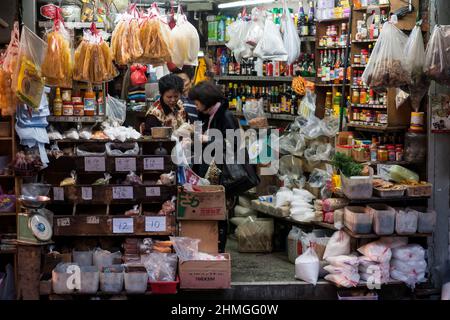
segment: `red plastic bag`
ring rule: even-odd
[[[147,71],[147,67],[143,65],[137,64],[135,64],[131,66],[131,77],[130,75],[131,84],[134,86],[144,85],[147,81],[146,72]]]

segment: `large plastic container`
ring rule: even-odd
[[[148,274],[145,267],[141,267],[135,268],[134,267],[128,268],[128,266],[125,270],[124,277],[125,290],[129,293],[145,293],[147,289],[148,281]]]
[[[416,163],[424,163],[426,159],[427,151],[427,137],[426,133],[416,132],[412,131],[408,131],[405,135],[405,146],[404,159],[409,162]]]
[[[367,211],[365,207],[353,206],[348,206],[344,208],[344,224],[348,229],[354,233],[361,234],[367,234],[372,232],[373,217],[372,213]]]
[[[395,225],[395,219],[396,211],[391,207],[384,204],[371,204],[366,207],[367,212],[373,214],[373,226],[374,232],[378,235],[390,235],[394,233]]]
[[[124,284],[124,271],[122,265],[113,265],[108,267],[104,267],[100,275],[100,287],[101,291],[108,293],[119,293],[122,291]]]
[[[420,233],[432,233],[434,230],[436,222],[436,212],[433,210],[428,210],[425,208],[412,208],[418,212],[418,230],[416,230]]]
[[[176,294],[177,292],[177,287],[179,283],[179,278],[178,275],[175,281],[159,281],[149,282],[152,294]]]
[[[72,266],[79,267],[75,264],[71,263],[59,263],[52,271],[52,286],[54,294],[69,294],[74,292],[76,286],[69,285],[69,277],[73,276],[72,272],[68,272],[68,268]]]
[[[395,230],[397,234],[401,235],[410,234],[416,233],[418,225],[418,212],[413,210],[399,210],[396,214]]]
[[[88,294],[93,294],[98,292],[99,286],[100,274],[98,268],[95,266],[82,266],[80,267],[81,271],[80,276],[81,280],[81,284],[79,292],[81,293]]]
[[[349,178],[341,174],[342,190],[346,197],[350,199],[367,199],[372,197],[373,191],[373,187],[372,183],[373,177],[373,170],[374,169],[370,168],[370,176],[354,176]]]
[[[73,258],[73,262],[76,263],[81,266],[92,266],[93,264],[93,252],[91,251],[77,251],[73,250],[72,254]]]
[[[93,264],[99,268],[99,270],[103,270],[104,267],[107,267],[113,265],[120,260],[121,260],[121,254],[120,252],[116,252],[112,253],[106,250],[98,249],[96,249],[93,254]]]

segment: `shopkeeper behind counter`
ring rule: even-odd
[[[141,126],[141,130],[144,135],[151,135],[151,128],[156,127],[172,127],[174,131],[179,128],[185,122],[187,117],[181,99],[180,101],[184,86],[183,80],[175,74],[170,74],[160,78],[158,84],[160,95],[160,99],[151,106],[146,115],[146,120]]]

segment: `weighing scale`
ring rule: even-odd
[[[47,195],[50,189],[50,186],[42,184],[27,184],[22,187],[22,194],[18,200],[24,210],[25,211],[18,214],[18,237],[17,241],[19,244],[38,245],[44,245],[52,243],[51,239],[53,234],[52,228],[53,226],[53,214],[50,210],[43,208],[51,200]]]

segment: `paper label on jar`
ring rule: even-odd
[[[95,99],[93,98],[84,98],[84,110],[89,112],[95,112]]]

